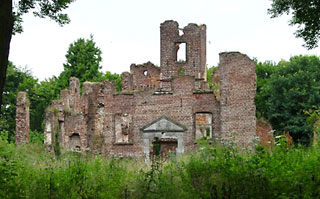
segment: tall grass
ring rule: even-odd
[[[188,199],[201,198],[313,198],[320,198],[320,151],[319,147],[307,148],[298,147],[294,148],[287,148],[285,144],[275,147],[271,152],[259,147],[252,153],[239,153],[236,149],[223,147],[216,144],[207,144],[200,146],[198,150],[182,157],[174,158],[169,161],[163,161],[157,158],[149,164],[144,164],[143,160],[125,159],[108,159],[98,156],[82,155],[75,153],[63,154],[58,158],[51,153],[45,152],[45,148],[40,145],[28,145],[17,147],[0,139],[0,198],[66,198],[70,199],[87,198],[180,198]]]

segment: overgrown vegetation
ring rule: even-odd
[[[266,118],[271,124],[275,131],[278,135],[288,131],[296,143],[301,143],[307,145],[312,141],[313,133],[312,135],[313,127],[306,121],[309,116],[306,112],[316,106],[320,103],[320,58],[316,56],[294,56],[288,61],[281,61],[277,64],[271,62],[259,63],[256,64],[256,71],[258,79],[257,84],[256,107],[257,105],[257,116]]]
[[[273,150],[268,152],[261,147],[257,147],[255,153],[240,153],[232,148],[228,148],[206,142],[202,142],[197,151],[182,157],[172,158],[166,162],[156,159],[151,164],[145,164],[143,160],[125,159],[108,159],[98,156],[82,155],[78,153],[63,154],[57,158],[51,153],[47,153],[42,145],[33,144],[16,147],[0,138],[0,198],[37,198],[41,199],[50,198],[138,198],[181,198],[185,199],[210,198],[319,198],[320,194],[320,166],[319,162],[320,156],[320,147],[307,148],[297,147],[287,147],[285,139],[281,138]]]

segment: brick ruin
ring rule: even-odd
[[[129,72],[122,73],[122,92],[116,92],[114,83],[106,80],[102,83],[92,82],[83,82],[81,93],[79,80],[71,77],[69,89],[61,90],[61,98],[52,102],[45,114],[45,143],[52,149],[56,140],[62,148],[72,150],[89,151],[93,153],[126,157],[144,157],[148,160],[153,154],[166,155],[170,152],[180,154],[195,149],[197,140],[204,138],[214,138],[224,143],[229,142],[234,142],[244,147],[249,147],[255,145],[256,135],[256,121],[254,100],[256,89],[256,76],[254,62],[245,55],[238,52],[228,52],[220,53],[220,65],[213,75],[213,89],[209,89],[206,77],[206,25],[189,24],[181,30],[176,21],[166,21],[160,25],[161,41],[161,53],[160,68],[149,62],[139,65],[132,64]],[[182,58],[179,57],[182,52]]]
[[[16,145],[28,143],[29,141],[29,100],[27,97],[27,93],[25,92],[20,91],[17,95],[16,112],[16,132],[15,141]]]

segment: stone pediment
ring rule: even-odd
[[[165,116],[163,116],[161,117],[149,124],[145,126],[141,129],[144,132],[182,132],[186,130],[186,128],[182,125],[170,119]]]

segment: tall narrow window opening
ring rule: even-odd
[[[177,60],[175,61],[182,62],[186,62],[187,56],[186,57],[187,51],[187,47],[186,43],[176,43],[177,53]]]
[[[208,138],[212,138],[212,114],[210,113],[196,113],[195,116],[196,135],[196,140],[204,137]]]

